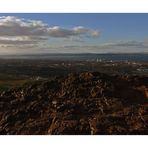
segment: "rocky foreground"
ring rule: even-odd
[[[95,72],[91,73],[85,72],[87,73],[75,74],[71,74],[63,78],[58,78],[54,80],[30,85],[31,86],[25,86],[21,88],[15,88],[0,94],[0,134],[4,134],[27,135],[46,134],[59,135],[75,135],[96,134],[100,135],[113,134],[148,134],[148,77],[128,76],[111,76]]]

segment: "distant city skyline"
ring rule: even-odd
[[[0,55],[15,54],[40,54],[49,53],[139,53],[148,52],[148,28],[147,30],[148,22],[148,14],[136,13],[128,14],[130,13],[64,13],[1,13],[0,16]]]

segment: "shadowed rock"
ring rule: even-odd
[[[90,134],[148,134],[148,86],[147,82],[148,78],[143,78],[136,76],[119,76],[121,75],[112,76],[96,72],[84,72],[86,73],[74,74],[69,74],[68,76],[59,78],[54,80],[35,84],[18,88],[14,88],[0,94],[0,134],[34,134],[32,135],[41,134],[81,135]]]

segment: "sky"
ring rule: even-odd
[[[139,53],[148,52],[148,14],[136,13],[131,14],[127,13],[64,13],[8,13],[0,13],[0,55],[23,54],[35,54],[58,53]]]

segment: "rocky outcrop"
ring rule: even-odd
[[[31,134],[48,134],[59,135],[70,134],[74,135],[97,134],[148,134],[148,77],[128,76],[113,76],[95,72],[84,72],[86,73],[74,74],[70,74],[65,77],[56,79],[51,81],[43,82],[9,90],[0,94],[0,134],[21,134],[26,135]]]

